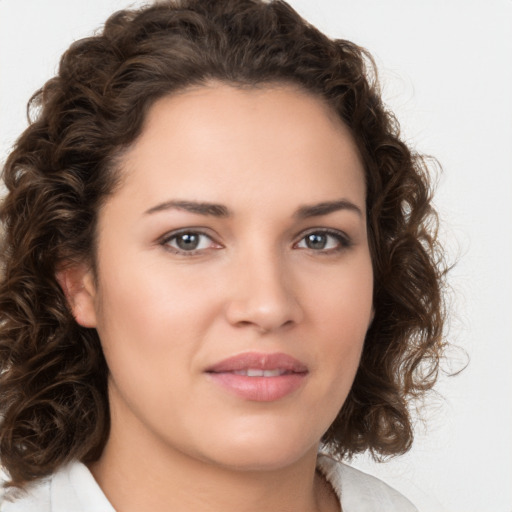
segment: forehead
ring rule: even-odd
[[[329,194],[338,199],[347,190],[353,195],[364,198],[365,194],[363,168],[356,145],[348,129],[329,106],[323,100],[292,86],[284,85],[255,88],[241,88],[220,84],[210,84],[167,96],[154,103],[148,112],[141,135],[123,157],[121,165],[127,187],[132,184],[140,197],[146,193],[148,201],[169,193],[178,198],[182,195],[187,199],[204,199],[220,202],[237,199],[243,203],[257,197],[266,201],[283,200],[283,195],[307,195],[307,202],[324,201]]]

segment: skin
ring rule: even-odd
[[[288,85],[245,89],[214,83],[160,99],[150,109],[141,135],[122,159],[122,184],[106,202],[99,215],[96,276],[85,264],[68,270],[60,277],[78,323],[98,330],[110,371],[109,388],[112,430],[102,457],[90,469],[116,510],[123,512],[146,510],[167,511],[340,510],[332,490],[314,470],[319,441],[341,408],[353,381],[372,314],[372,269],[366,230],[364,170],[349,131],[321,100]],[[301,387],[277,401],[258,402],[235,395],[211,380],[205,370],[220,360],[249,351],[290,354],[309,368]],[[219,204],[229,211],[229,217],[198,213],[169,205],[169,200]],[[298,216],[300,208],[337,201],[334,211]],[[199,234],[199,245],[191,252],[175,230]],[[315,245],[305,236],[316,232]]]

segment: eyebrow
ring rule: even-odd
[[[171,209],[183,210],[191,213],[209,216],[220,217],[229,217],[231,214],[227,207],[223,205],[214,203],[178,200],[170,200],[155,206],[146,211],[145,214],[150,214]]]
[[[222,218],[230,217],[232,214],[228,208],[221,204],[183,200],[171,200],[159,204],[147,210],[144,214],[151,214],[172,209],[181,210],[200,215],[211,216]],[[353,203],[345,199],[323,202],[317,204],[300,206],[293,215],[299,219],[304,219],[312,217],[327,215],[334,212],[342,210],[347,210],[352,211],[363,217],[361,209]]]
[[[345,199],[341,199],[339,200],[324,202],[312,205],[306,205],[299,207],[295,214],[295,218],[303,219],[313,217],[326,215],[341,210],[348,210],[357,213],[363,219],[363,213],[359,207],[353,203]]]

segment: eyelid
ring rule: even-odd
[[[319,234],[327,235],[331,236],[336,239],[339,243],[339,247],[328,249],[321,249],[317,250],[313,249],[305,248],[306,249],[314,252],[328,254],[326,253],[339,252],[348,249],[353,246],[353,242],[350,236],[344,231],[332,228],[322,227],[313,227],[301,232],[297,240],[294,244],[294,248],[309,235],[318,233]]]
[[[223,245],[216,241],[213,235],[208,232],[208,229],[200,227],[187,227],[169,231],[157,239],[156,243],[161,246],[166,250],[178,255],[191,256],[202,253],[211,249],[221,249]],[[176,247],[170,246],[170,241],[184,234],[193,234],[206,237],[210,240],[215,247],[204,248],[202,249],[182,250]]]
[[[223,247],[209,231],[209,229],[202,227],[186,227],[170,231],[166,233],[157,239],[156,243],[161,246],[166,250],[178,255],[193,256],[207,251],[213,249],[219,249]],[[333,248],[325,249],[299,248],[309,250],[316,253],[325,254],[340,252],[349,248],[354,244],[351,238],[345,231],[332,228],[322,227],[312,227],[300,233],[293,244],[294,249],[309,235],[314,234],[320,234],[330,236],[337,240],[338,246]],[[209,247],[200,249],[183,250],[170,245],[170,241],[180,236],[182,234],[194,234],[208,238],[210,240],[213,247]]]

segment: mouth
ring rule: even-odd
[[[296,391],[303,385],[309,372],[307,366],[291,356],[281,353],[267,354],[250,352],[237,355],[224,360],[206,369],[206,373],[211,381],[225,391],[242,399],[259,402],[270,402],[282,399]]]
[[[250,368],[248,369],[231,372],[236,375],[241,375],[249,377],[276,377],[287,374],[292,373],[281,369],[265,370]]]

